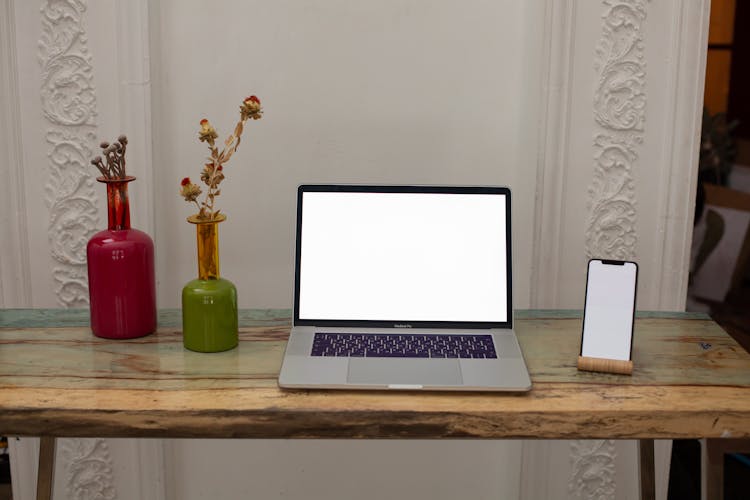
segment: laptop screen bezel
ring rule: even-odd
[[[513,328],[512,292],[511,195],[510,189],[506,187],[484,186],[425,186],[403,185],[347,185],[306,184],[298,186],[297,201],[296,234],[293,321],[295,326],[395,328],[407,325],[412,328],[459,328],[470,329]],[[320,319],[299,318],[300,293],[300,281],[303,196],[305,192],[353,192],[376,193],[435,193],[458,194],[497,194],[505,196],[506,210],[506,241],[507,321],[495,322],[479,321],[475,322],[459,321],[414,321],[395,318],[391,320],[372,320]]]

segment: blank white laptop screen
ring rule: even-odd
[[[303,192],[299,271],[299,319],[387,321],[504,322],[509,321],[506,234],[506,194],[366,192]]]

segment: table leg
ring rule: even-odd
[[[702,476],[701,480],[702,490],[701,498],[704,500],[719,500],[723,498],[724,475],[723,470],[724,463],[725,443],[729,440],[713,439],[704,439],[702,442],[701,464]]]
[[[54,467],[56,447],[56,438],[52,437],[41,437],[40,442],[39,458],[37,482],[37,500],[51,500],[52,496],[53,483],[54,479]]]
[[[640,488],[641,496],[641,500],[655,500],[655,470],[654,447],[654,439],[642,439],[638,441],[639,459]]]
[[[702,467],[702,499],[707,500],[719,500],[724,498],[724,468],[725,454],[729,453],[746,452],[750,451],[750,440],[746,439],[740,439],[708,438],[702,440],[702,451],[701,455]]]

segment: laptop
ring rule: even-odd
[[[528,391],[532,384],[513,328],[511,242],[511,191],[506,187],[303,185],[298,187],[293,325],[279,377],[279,385],[284,388],[482,391]]]

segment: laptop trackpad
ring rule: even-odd
[[[439,386],[446,385],[460,385],[462,381],[458,359],[419,359],[415,358],[403,359],[381,358],[350,358],[347,382],[354,384],[395,384]]]

